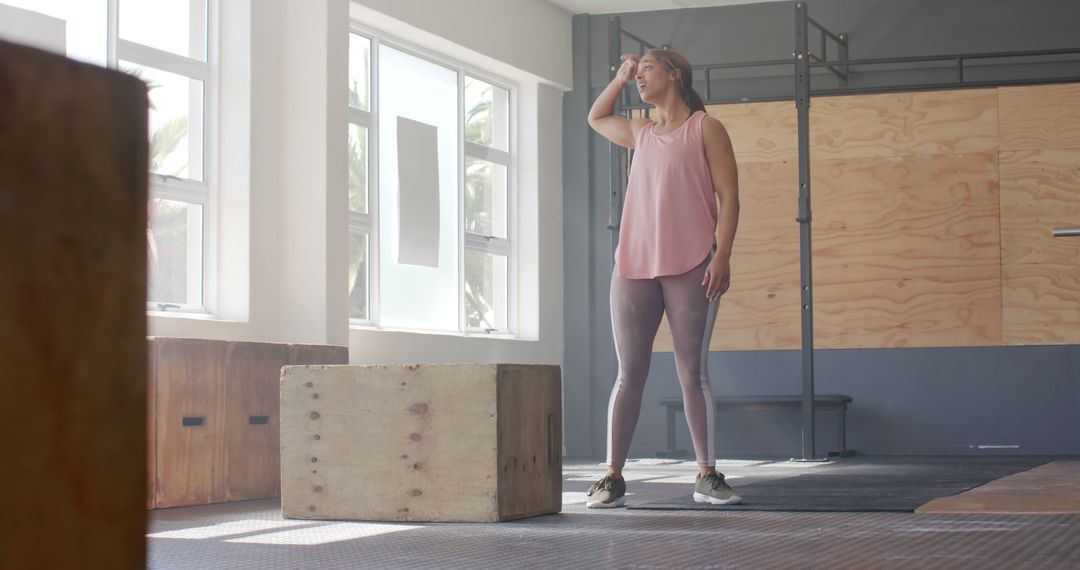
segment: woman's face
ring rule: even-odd
[[[643,102],[652,102],[661,99],[661,95],[674,85],[674,71],[668,69],[665,65],[652,55],[648,53],[639,62],[635,78],[636,86]]]

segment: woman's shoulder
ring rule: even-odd
[[[721,121],[704,111],[697,112],[701,115],[700,122],[702,131],[704,135],[717,135],[726,131],[726,129]]]

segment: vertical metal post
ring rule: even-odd
[[[797,2],[795,6],[795,51],[794,55],[795,87],[795,101],[797,110],[799,165],[798,210],[797,220],[800,225],[801,311],[802,369],[802,460],[815,460],[814,390],[812,276],[811,251],[811,212],[809,138],[810,75],[808,44],[808,20],[806,2]]]
[[[619,229],[621,217],[622,181],[622,171],[621,167],[622,157],[622,149],[614,143],[609,143],[610,206],[608,227],[611,231],[611,247],[613,256],[618,243]],[[616,16],[609,18],[608,40],[609,56],[609,81],[615,78],[620,65],[621,43],[621,19]],[[621,107],[622,91],[616,100],[614,108],[614,114],[621,114]]]
[[[838,43],[838,60],[842,62],[849,60],[848,51],[848,35],[845,33],[840,33],[838,36],[840,40]],[[840,80],[840,86],[845,87],[848,85],[849,67],[845,65],[846,66],[840,66],[839,68],[843,76]]]
[[[610,203],[608,227],[610,232],[611,262],[614,268],[614,255],[618,244],[621,218],[622,175],[620,166],[621,150],[617,145],[609,142],[609,175]],[[609,81],[615,77],[620,65],[619,57],[621,52],[621,21],[619,17],[610,17],[608,29],[609,71]],[[611,357],[613,374],[611,378],[613,384],[620,368],[616,351],[612,350]],[[614,113],[619,113],[621,108],[621,94],[616,98],[614,106]],[[601,92],[607,87],[601,87]]]

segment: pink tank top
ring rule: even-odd
[[[629,279],[644,279],[685,273],[696,267],[707,257],[714,245],[717,214],[715,192],[706,158],[702,134],[702,123],[707,113],[699,111],[694,113],[675,131],[665,134],[653,133],[655,122],[650,122],[640,129],[635,141],[635,148],[622,215],[619,242],[615,255],[617,275]]]

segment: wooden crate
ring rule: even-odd
[[[286,366],[281,382],[282,458],[282,511],[288,518],[400,521],[500,521],[559,512],[561,508],[561,376],[559,366],[480,364],[472,365]]]
[[[0,447],[3,451],[0,487],[5,490],[0,536],[0,568],[143,569],[146,565],[146,313],[147,85],[132,76],[0,41],[0,351],[2,395],[0,399]]]
[[[156,493],[157,473],[156,469],[157,433],[156,423],[157,419],[156,408],[156,345],[151,339],[147,339],[146,347],[147,351],[147,381],[146,402],[147,406],[146,423],[147,454],[146,493],[147,509],[156,509]]]
[[[182,338],[150,337],[149,396],[148,414],[152,422],[148,433],[150,495],[147,500],[149,509],[276,497],[280,489],[279,397],[278,388],[282,366],[289,364],[344,364],[348,362],[348,351],[346,346],[245,342]]]
[[[225,359],[227,342],[211,340],[157,337],[149,340],[157,347],[154,357],[156,396],[156,460],[155,505],[159,508],[224,502],[226,498],[225,475]]]
[[[226,500],[235,501],[278,496],[280,487],[279,451],[278,386],[281,369],[285,364],[289,346],[274,343],[231,342],[227,345],[225,370],[226,378],[225,440],[226,454]]]

